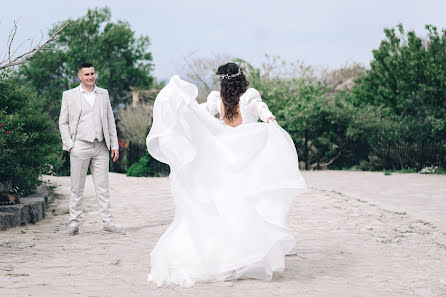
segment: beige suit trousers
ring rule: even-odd
[[[77,227],[80,225],[80,217],[83,211],[82,202],[87,172],[89,167],[91,172],[95,188],[97,200],[99,205],[102,220],[105,225],[110,225],[112,221],[111,208],[109,190],[109,154],[104,141],[98,142],[97,140],[91,142],[80,140],[76,140],[70,154],[71,182],[71,187],[69,208],[70,212],[70,225]]]

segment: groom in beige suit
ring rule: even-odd
[[[95,86],[95,71],[93,65],[89,63],[80,63],[78,77],[81,83],[78,87],[68,90],[63,93],[59,124],[64,149],[70,152],[71,187],[69,207],[70,213],[70,225],[64,233],[75,236],[79,232],[80,218],[82,211],[82,200],[87,172],[89,167],[93,178],[98,203],[105,231],[120,233],[126,233],[113,225],[110,202],[108,173],[109,169],[109,149],[114,162],[119,158],[118,142],[115,122],[107,90]]]

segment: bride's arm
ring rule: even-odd
[[[274,121],[275,117],[271,112],[266,104],[262,101],[260,93],[255,89],[251,88],[247,90],[248,105],[252,112],[253,112],[257,113],[259,117],[263,122],[267,122]]]
[[[218,107],[219,97],[219,92],[217,91],[213,91],[208,95],[207,100],[207,101],[199,105],[203,108],[209,112],[210,114],[215,115],[219,113]]]

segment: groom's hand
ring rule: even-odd
[[[111,155],[114,163],[115,162],[118,160],[119,156],[119,150],[117,149],[112,149],[111,151]]]

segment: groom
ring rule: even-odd
[[[63,146],[70,154],[71,187],[69,207],[70,213],[70,224],[65,233],[69,235],[75,235],[79,233],[80,218],[82,211],[82,201],[87,171],[89,167],[93,178],[96,194],[105,231],[117,233],[126,233],[113,224],[110,203],[108,170],[109,172],[109,156],[108,151],[111,147],[111,155],[115,163],[119,157],[117,134],[113,113],[110,103],[108,91],[95,85],[95,69],[91,63],[81,63],[78,68],[78,77],[81,83],[78,87],[68,90],[63,93],[59,124]]]

